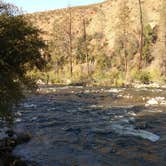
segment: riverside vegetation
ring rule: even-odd
[[[0,0],[0,111],[0,115],[6,115],[8,110],[12,107],[13,103],[17,103],[23,96],[23,91],[26,90],[35,88],[35,84],[34,80],[27,75],[28,72],[34,68],[42,69],[46,63],[41,52],[46,46],[43,41],[39,36],[39,30],[34,27],[29,20],[25,19],[25,18],[19,10],[18,8],[10,4],[5,3]],[[11,116],[4,116],[9,118]]]
[[[41,70],[45,67],[46,61],[43,57],[42,51],[44,51],[46,47],[45,43],[43,41],[39,36],[39,30],[32,25],[31,22],[24,17],[18,8],[13,5],[0,1],[0,165],[8,166],[11,165],[15,166],[18,165],[26,165],[26,163],[17,158],[12,155],[12,151],[15,146],[26,142],[30,140],[30,135],[25,133],[15,132],[12,128],[11,123],[9,123],[13,121],[13,114],[11,110],[13,106],[17,104],[29,90],[33,90],[36,86],[34,80],[27,75],[28,72],[34,68]]]

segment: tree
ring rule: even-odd
[[[49,45],[49,51],[51,55],[51,67],[54,72],[58,75],[58,74],[62,69],[63,71],[64,64],[65,66],[68,62],[68,43],[66,31],[66,20],[60,19],[61,20],[55,19],[54,21],[53,28],[53,32],[52,37],[48,45]]]
[[[89,76],[89,58],[88,51],[87,38],[86,25],[86,21],[84,17],[83,20],[83,34],[84,44],[86,59],[87,69],[87,73]]]
[[[63,68],[63,66],[67,64],[69,65],[70,76],[72,79],[73,73],[73,59],[74,61],[73,54],[73,40],[72,21],[72,10],[69,6],[68,8],[63,10],[63,16],[61,19],[55,18],[53,25],[53,33],[52,38],[49,44],[49,50],[52,56],[52,61],[55,65],[55,69],[58,71]]]
[[[144,28],[143,21],[143,16],[142,7],[141,0],[138,0],[139,8],[140,22],[140,28],[141,26],[140,31],[140,35],[139,50],[139,56],[138,69],[140,70],[141,69],[142,61],[143,46],[143,39],[144,31],[143,33]]]
[[[68,16],[69,14],[68,19],[69,22],[68,23],[68,28],[67,32],[69,44],[68,45],[68,50],[69,48],[68,53],[69,57],[70,61],[69,59],[70,63],[70,75],[72,79],[73,73],[73,59],[72,48],[73,50],[72,46],[73,48],[72,43],[72,12],[70,7],[68,7]]]
[[[27,76],[27,72],[35,68],[42,70],[46,63],[42,55],[42,53],[46,47],[44,43],[40,37],[39,38],[40,31],[34,27],[32,25],[24,15],[22,15],[16,7],[10,4],[5,3],[2,1],[0,1],[0,111],[1,113],[10,108],[20,100],[23,96],[23,90],[27,89],[31,89],[31,90],[35,87],[35,83],[33,79]]]
[[[93,74],[92,73],[94,66],[97,70],[104,71],[110,67],[111,61],[109,57],[107,56],[108,44],[104,34],[102,33],[95,33],[91,35],[87,34],[86,35],[86,41],[84,35],[78,38],[76,44],[76,58],[77,64],[86,64],[87,70],[86,69],[87,75]],[[87,71],[88,69],[89,67],[89,72]],[[88,67],[87,65],[88,63]]]
[[[142,66],[144,65],[145,67],[152,62],[153,58],[151,51],[152,51],[153,44],[155,44],[157,36],[155,27],[153,30],[149,24],[148,25],[144,27],[144,37],[143,37],[144,39],[142,49]]]
[[[128,30],[130,25],[130,10],[127,3],[127,0],[125,0],[120,4],[119,8],[119,12],[117,28],[115,44],[115,49],[117,53],[121,56],[122,56],[122,64],[124,64],[124,68],[121,70],[125,71],[125,76],[127,80],[128,70],[128,64],[130,53],[131,55],[129,48],[131,44],[131,41],[129,36],[131,35],[131,32]]]

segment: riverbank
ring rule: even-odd
[[[67,87],[65,86],[72,87],[105,87],[120,88],[137,88],[135,89],[144,88],[157,88],[166,89],[166,82],[165,84],[163,83],[158,83],[154,82],[146,84],[143,84],[139,82],[131,83],[124,84],[115,86],[116,85],[107,84],[109,85],[102,84],[98,84],[85,82],[81,82],[65,83],[58,83],[54,84],[50,83],[46,84],[46,83],[40,81],[37,85],[38,85],[38,87],[48,86],[52,87],[50,86],[57,87]]]
[[[13,155],[12,152],[14,148],[18,145],[26,143],[31,139],[31,135],[28,133],[19,133],[9,128],[5,127],[1,129],[0,130],[0,166],[27,166],[27,162],[22,160],[18,157]]]

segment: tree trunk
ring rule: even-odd
[[[70,65],[70,76],[72,79],[73,73],[73,63],[72,48],[72,15],[70,7],[68,8],[69,12],[69,34],[68,32],[69,38],[69,51]]]
[[[140,22],[141,30],[140,34],[139,49],[139,54],[138,69],[140,70],[142,66],[142,58],[143,44],[143,33],[144,35],[143,28],[143,16],[142,9],[141,0],[138,0],[139,4],[140,18]]]
[[[85,51],[86,57],[87,71],[88,76],[89,74],[89,59],[88,52],[87,43],[87,39],[86,26],[86,22],[84,18],[83,21],[83,27],[84,39]]]

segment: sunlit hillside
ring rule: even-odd
[[[61,40],[67,40],[68,33],[69,23],[69,19],[71,24],[72,48],[73,48],[72,53],[74,59],[77,56],[83,56],[76,52],[78,49],[78,41],[85,36],[85,29],[86,31],[86,36],[90,38],[86,45],[90,51],[86,53],[96,57],[98,53],[99,54],[103,54],[108,57],[113,57],[111,68],[120,70],[124,70],[130,74],[119,74],[122,75],[130,75],[124,77],[129,77],[129,82],[133,79],[131,75],[133,75],[126,70],[133,70],[133,73],[135,73],[135,67],[138,66],[139,56],[140,43],[141,33],[144,35],[143,40],[144,48],[142,48],[144,52],[142,56],[143,62],[139,62],[143,64],[143,68],[151,71],[152,69],[153,80],[156,80],[157,75],[159,75],[159,71],[154,72],[153,68],[161,63],[163,55],[158,52],[156,53],[162,45],[164,33],[159,29],[161,29],[163,5],[162,6],[163,1],[161,0],[157,1],[153,0],[144,0],[140,1],[141,3],[142,16],[141,20],[143,24],[141,27],[140,16],[140,10],[139,1],[128,0],[122,1],[124,0],[107,0],[105,2],[93,5],[76,7],[50,11],[42,12],[35,13],[27,15],[31,20],[38,28],[42,30],[42,34],[41,35],[47,43],[57,41],[57,34],[61,35]],[[118,57],[118,55],[123,56],[122,53],[118,53],[117,50],[122,51],[119,41],[123,35],[124,29],[125,27],[128,38],[128,43],[127,45],[131,48],[128,48],[128,58],[125,59]],[[91,60],[88,62],[91,63],[92,71],[94,71],[97,65],[97,60],[94,60],[93,65]],[[53,46],[50,51],[53,58],[57,49]],[[78,64],[75,59],[73,62],[73,68],[78,71]],[[123,69],[123,65],[121,61],[128,61],[126,68],[127,69]],[[101,52],[101,48],[105,47],[102,53]],[[66,38],[62,39],[63,34]],[[142,27],[144,32],[141,32]],[[127,79],[123,77],[122,80]],[[96,51],[97,53],[93,53]]]

